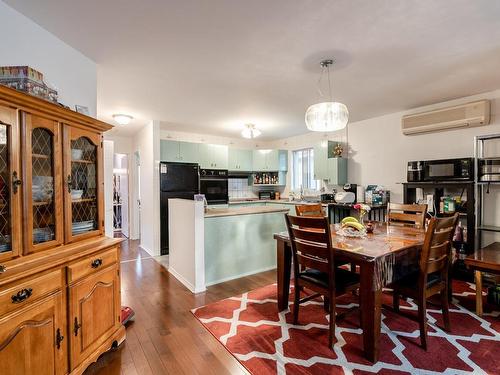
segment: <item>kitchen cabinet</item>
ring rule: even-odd
[[[160,153],[161,161],[174,162],[199,163],[199,143],[184,142],[168,140],[160,140]]]
[[[258,172],[271,171],[287,171],[288,167],[288,152],[285,150],[253,150],[253,170]]]
[[[347,181],[347,159],[339,157],[328,157],[330,154],[328,150],[333,142],[322,142],[314,147],[314,178],[318,180],[322,180],[331,185],[344,185]]]
[[[62,291],[54,293],[11,314],[0,317],[0,359],[2,375],[33,374],[61,375],[68,373],[67,352],[67,339],[65,315],[63,306]]]
[[[13,108],[0,106],[0,138],[5,141],[0,143],[0,208],[0,261],[17,257],[21,252],[21,196],[22,194],[20,185],[21,181],[19,129],[16,110]]]
[[[228,169],[228,147],[224,145],[200,144],[199,147],[199,163],[201,168],[206,169]]]
[[[113,127],[106,123],[46,101],[0,85],[0,182],[0,373],[4,375],[31,374],[80,374],[102,354],[125,339],[125,329],[120,323],[119,240],[105,237],[102,230],[104,214],[102,134]],[[80,332],[85,331],[85,337],[78,336],[81,351],[70,350],[72,332],[66,332],[74,323],[68,315],[77,315]],[[74,295],[78,295],[78,305],[68,303]],[[113,327],[109,325],[110,311],[113,311]],[[113,280],[110,273],[104,275],[104,269],[113,271]],[[76,271],[83,277],[73,280]]]
[[[64,169],[64,192],[65,210],[64,214],[66,243],[81,239],[98,235],[103,233],[103,220],[104,216],[103,197],[103,176],[101,135],[93,132],[65,125],[63,129]]]
[[[100,339],[111,335],[116,329],[120,328],[120,284],[117,265],[116,264],[101,271],[97,272],[70,286],[69,291],[69,308],[70,336],[71,369],[75,369],[81,362],[101,344]]]
[[[231,171],[253,171],[253,155],[252,150],[240,149],[229,148],[228,155],[228,169]]]

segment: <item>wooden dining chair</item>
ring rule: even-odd
[[[331,245],[331,235],[329,223],[327,217],[300,217],[286,214],[286,221],[291,243],[294,267],[294,296],[293,319],[294,324],[298,324],[299,310],[300,304],[322,295],[329,304],[328,308],[329,316],[329,347],[332,348],[334,342],[336,315],[335,308],[336,296],[341,295],[359,288],[359,274],[335,267],[335,253]],[[306,288],[316,293],[300,299],[300,290]],[[299,266],[303,266],[304,270],[300,271]]]
[[[295,206],[296,214],[297,216],[318,217],[325,217],[322,206],[321,204],[305,204],[303,205],[297,205]]]
[[[425,220],[427,209],[427,205],[415,204],[403,204],[389,203],[388,208],[388,222],[392,224],[397,223],[397,224],[410,225],[420,228],[424,228],[425,224]]]
[[[448,291],[449,278],[448,277],[450,264],[449,259],[451,252],[451,240],[458,218],[458,213],[455,216],[441,219],[433,218],[429,222],[419,260],[419,271],[412,273],[390,286],[393,290],[393,307],[396,312],[400,312],[399,306],[400,296],[408,297],[412,298],[418,307],[417,321],[420,327],[420,338],[422,347],[427,351],[427,334],[426,307],[427,299],[434,295],[439,294],[442,307],[443,320],[446,332],[450,330]],[[404,315],[414,320],[416,318],[412,315]]]

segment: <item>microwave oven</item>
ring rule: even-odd
[[[455,159],[427,160],[428,161],[412,161],[408,162],[407,175],[408,182],[417,182],[448,181],[473,181],[474,177],[474,158],[457,158]]]

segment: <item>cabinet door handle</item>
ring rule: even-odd
[[[0,274],[5,273],[7,271],[7,267],[4,265],[0,264]]]
[[[71,175],[68,175],[67,178],[67,183],[68,193],[70,193],[71,195],[72,185],[72,180]]]
[[[16,171],[15,170],[12,174],[12,181],[13,193],[16,194],[18,190],[18,187],[22,185],[22,181],[18,178],[18,175]]]
[[[93,268],[97,268],[101,266],[103,262],[101,258],[96,258],[98,259],[94,259],[91,263],[91,267]]]
[[[78,336],[78,332],[81,327],[81,324],[78,323],[78,319],[76,316],[74,319],[74,329],[73,327],[74,335],[77,336]]]
[[[12,303],[20,303],[26,300],[32,295],[33,289],[31,288],[25,288],[21,290],[16,294],[11,296]]]
[[[61,343],[64,339],[64,337],[65,336],[61,335],[61,332],[59,328],[57,329],[56,338],[56,348],[59,349],[60,349],[61,345]]]

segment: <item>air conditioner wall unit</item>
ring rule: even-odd
[[[460,128],[473,127],[488,125],[490,121],[490,100],[482,100],[461,105],[439,109],[431,111],[403,116],[401,125],[403,134],[408,135],[412,135]]]

